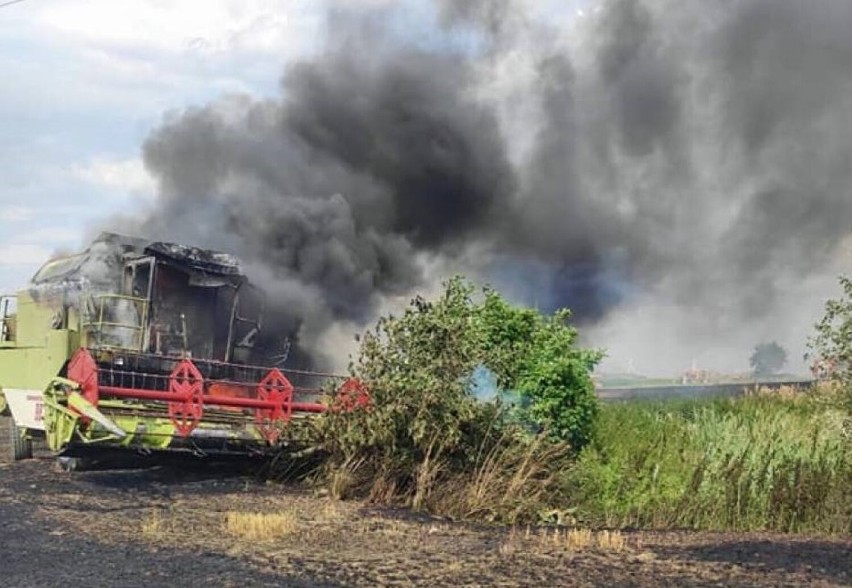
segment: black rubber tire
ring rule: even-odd
[[[0,463],[9,463],[14,461],[13,423],[11,417],[7,416],[0,416]]]
[[[15,433],[13,441],[14,445],[14,456],[16,461],[27,459],[32,459],[33,453],[32,439],[28,437],[23,437],[20,430],[15,426]]]
[[[0,463],[9,463],[9,462],[32,458],[33,453],[31,439],[22,437],[20,429],[15,424],[13,417],[9,416],[0,417]]]

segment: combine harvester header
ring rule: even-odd
[[[234,257],[226,254],[162,242],[150,242],[107,233],[100,236],[85,252],[47,262],[34,276],[28,288],[0,300],[0,412],[5,428],[0,430],[0,455],[19,459],[30,454],[29,435],[43,431],[49,447],[63,456],[84,457],[115,450],[192,452],[198,454],[261,454],[276,442],[282,430],[293,418],[327,410],[321,399],[323,392],[337,387],[335,406],[346,411],[369,403],[366,389],[358,380],[282,367],[287,355],[287,342],[262,333],[263,294],[248,282]]]

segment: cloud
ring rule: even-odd
[[[71,172],[77,178],[89,184],[121,196],[131,194],[135,196],[152,197],[155,190],[154,181],[145,169],[141,159],[118,159],[105,156],[98,156],[83,164],[75,164],[71,166]]]
[[[13,239],[16,241],[35,243],[40,243],[48,245],[66,245],[75,244],[80,241],[80,231],[73,228],[51,226],[27,232],[25,239],[23,234],[17,239]]]
[[[35,265],[43,263],[51,256],[51,250],[43,246],[34,244],[22,243],[11,243],[9,244],[0,246],[0,265]]]
[[[84,2],[66,3],[48,3],[40,12],[40,21],[47,27],[86,43],[133,49],[144,49],[172,53],[191,51],[246,51],[275,52],[310,43],[320,12],[312,2],[286,0],[271,1],[258,0],[240,1],[234,0],[212,3],[200,3],[195,0],[179,0],[168,2],[146,2],[118,3],[107,0],[91,0]]]
[[[10,223],[26,221],[32,218],[34,213],[34,209],[30,207],[15,205],[0,207],[0,221]]]

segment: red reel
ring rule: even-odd
[[[257,428],[270,443],[274,443],[280,434],[279,430],[275,425],[276,421],[289,422],[292,416],[292,407],[294,387],[279,369],[273,368],[260,382],[257,389],[257,398],[271,404],[270,408],[255,408],[255,419]]]
[[[184,437],[188,437],[201,420],[203,413],[203,378],[200,372],[193,362],[187,359],[182,359],[171,373],[169,381],[169,391],[175,396],[175,400],[168,403],[169,415],[179,434]]]
[[[371,398],[367,386],[362,382],[355,378],[349,378],[339,388],[332,404],[332,409],[338,412],[351,412],[361,409],[369,409],[371,402]]]

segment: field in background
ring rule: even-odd
[[[753,384],[732,383],[724,384],[687,385],[650,386],[635,388],[622,388],[596,389],[597,398],[603,401],[642,400],[670,401],[685,400],[703,401],[726,397],[741,397],[755,392],[760,389],[769,390],[792,389],[805,392],[812,387],[813,381],[804,380],[773,383]]]
[[[604,389],[662,387],[688,385],[682,377],[650,377],[637,374],[621,373],[608,373],[606,374],[596,374],[595,379],[598,388]],[[797,374],[781,373],[756,379],[752,374],[735,374],[731,375],[702,372],[706,374],[706,381],[692,383],[696,385],[714,385],[739,384],[756,385],[811,381],[810,377]]]
[[[813,386],[814,380],[788,375],[774,379],[731,381],[701,384],[687,384],[671,379],[629,378],[623,377],[597,379],[596,393],[601,400],[648,399],[698,399],[718,397],[730,397],[741,396],[760,389],[772,389],[793,388],[804,391]]]

